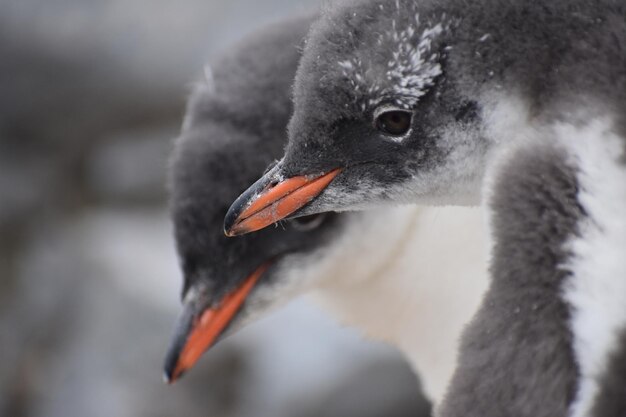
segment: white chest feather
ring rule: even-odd
[[[578,178],[580,187],[578,199],[586,214],[579,231],[580,235],[568,243],[573,258],[565,267],[572,272],[564,293],[572,308],[572,329],[574,337],[574,348],[581,375],[577,397],[571,409],[571,417],[587,416],[593,404],[610,355],[617,346],[619,334],[626,328],[626,168],[619,160],[623,150],[623,140],[611,131],[611,125],[605,121],[596,120],[584,126],[560,125],[555,128],[559,139],[569,151],[575,165],[579,170]]]
[[[357,248],[345,262],[348,269],[320,284],[315,294],[321,303],[348,324],[360,327],[370,337],[388,342],[403,351],[420,375],[426,394],[436,401],[441,398],[454,369],[460,333],[477,308],[487,285],[485,249],[482,239],[484,232],[480,208],[405,207],[367,212],[352,227],[356,230],[367,230],[367,235],[344,242]],[[372,253],[383,253],[381,257],[370,257]],[[343,251],[351,252],[354,247]]]

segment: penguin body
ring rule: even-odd
[[[491,283],[481,307],[464,334],[455,375],[438,414],[442,417],[474,415],[488,416],[616,417],[623,414],[626,398],[622,394],[626,373],[617,361],[624,349],[623,334],[626,323],[626,262],[623,256],[626,234],[626,196],[619,196],[625,178],[620,157],[610,145],[620,146],[619,137],[597,125],[591,130],[564,128],[562,138],[525,145],[502,157],[487,184],[493,246],[491,257]]]

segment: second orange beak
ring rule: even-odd
[[[182,336],[186,338],[180,349],[176,348],[168,356],[168,360],[166,364],[165,376],[168,383],[172,383],[197,362],[201,356],[217,339],[222,333],[242,306],[246,298],[259,279],[269,266],[269,262],[257,268],[238,288],[225,296],[218,307],[205,309],[193,323],[187,335]]]

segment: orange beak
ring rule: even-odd
[[[179,321],[179,330],[173,339],[173,343],[167,355],[165,365],[165,378],[168,383],[173,383],[185,372],[193,366],[207,349],[212,346],[240,309],[246,298],[261,276],[270,265],[266,263],[258,268],[236,289],[225,296],[219,306],[215,308],[207,308],[199,314],[194,314],[192,306],[187,305]]]
[[[233,204],[226,217],[225,224],[225,235],[230,236],[236,236],[256,231],[283,219],[306,205],[321,193],[342,170],[342,168],[337,168],[322,175],[312,178],[305,176],[298,176],[286,179],[276,184],[263,187],[260,193],[254,192],[259,185],[259,181],[249,189]],[[249,194],[253,194],[252,198],[248,199]]]

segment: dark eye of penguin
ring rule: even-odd
[[[289,220],[289,222],[295,230],[300,231],[310,231],[315,229],[319,227],[324,222],[326,218],[328,213],[319,213],[321,214],[316,214],[304,216],[296,218]]]
[[[411,126],[412,113],[404,110],[389,110],[383,112],[376,116],[375,121],[375,128],[384,133],[395,136],[400,136],[406,134],[409,130]]]

